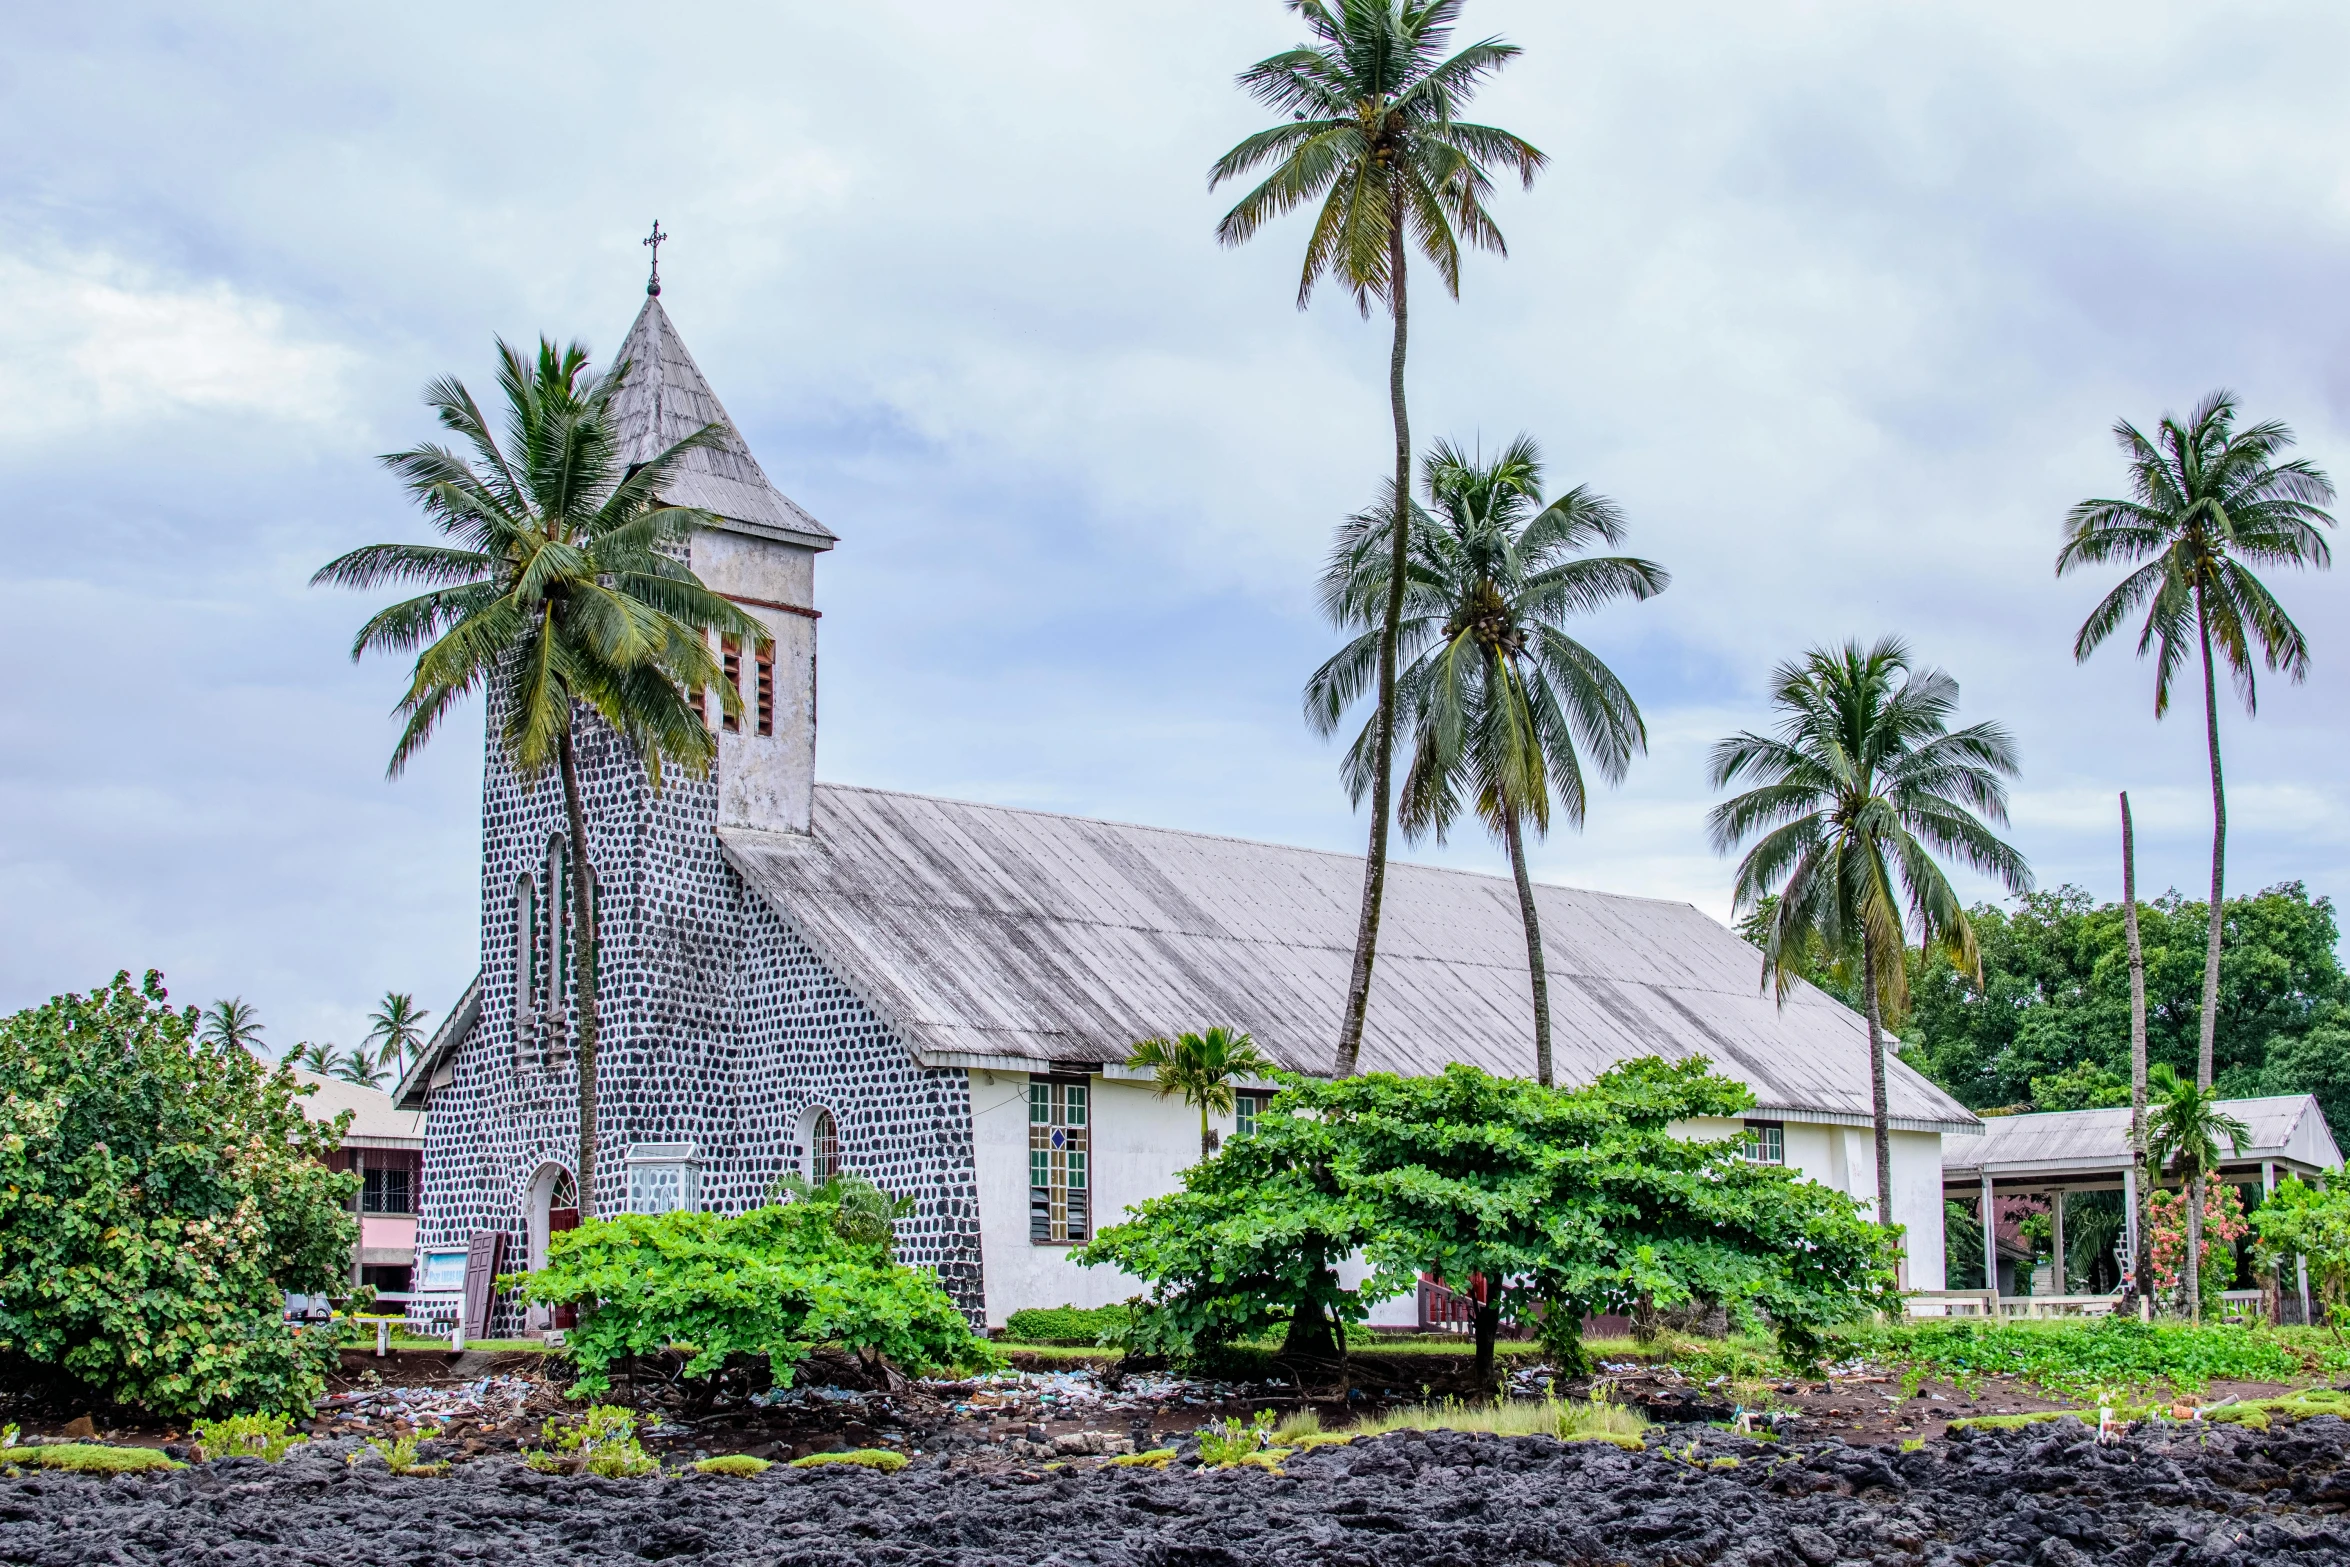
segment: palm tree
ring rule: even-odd
[[[201,1014],[199,1036],[201,1043],[217,1046],[235,1046],[259,1054],[266,1025],[260,1022],[254,1007],[239,997],[219,1000]]]
[[[1939,669],[1911,670],[1907,645],[1888,637],[1865,649],[1853,641],[1836,650],[1818,649],[1774,671],[1774,703],[1783,714],[1774,737],[1741,732],[1714,747],[1710,772],[1714,788],[1748,777],[1759,785],[1715,807],[1707,824],[1718,853],[1756,839],[1738,868],[1734,898],[1741,909],[1777,892],[1776,914],[1764,937],[1764,973],[1782,1003],[1807,957],[1817,952],[1859,959],[1869,1050],[1880,1223],[1893,1224],[1883,1017],[1906,1008],[1905,931],[1981,984],[1980,956],[1965,909],[1933,855],[1948,855],[2022,893],[2032,885],[2026,861],[1982,821],[2006,822],[2005,779],[2017,774],[2016,743],[1996,722],[1948,729],[1959,695],[1956,681]]]
[[[1528,190],[1546,155],[1510,132],[1454,118],[1478,87],[1521,51],[1493,37],[1444,55],[1462,0],[1289,0],[1313,38],[1241,72],[1239,83],[1257,102],[1290,118],[1235,144],[1211,169],[1210,189],[1269,164],[1270,172],[1220,220],[1217,237],[1225,245],[1245,244],[1267,222],[1310,202],[1321,204],[1306,247],[1298,297],[1301,310],[1325,275],[1347,288],[1366,317],[1376,297],[1392,316],[1389,391],[1394,446],[1390,595],[1383,615],[1373,762],[1371,834],[1352,970],[1336,1056],[1337,1075],[1352,1075],[1359,1055],[1384,887],[1396,704],[1395,684],[1411,482],[1411,447],[1405,389],[1408,247],[1415,243],[1452,296],[1458,296],[1461,243],[1507,254],[1501,233],[1484,206],[1494,186],[1489,164],[1515,171]]]
[[[1670,576],[1653,562],[1629,557],[1581,557],[1594,542],[1620,543],[1624,519],[1611,501],[1580,486],[1544,506],[1539,448],[1523,435],[1488,463],[1440,441],[1424,459],[1429,512],[1415,508],[1398,655],[1410,661],[1397,680],[1399,718],[1414,740],[1398,815],[1407,837],[1444,836],[1467,794],[1481,819],[1507,846],[1519,895],[1531,976],[1537,1078],[1546,1087],[1554,1081],[1546,966],[1524,847],[1524,828],[1547,833],[1554,792],[1567,822],[1580,826],[1588,803],[1579,745],[1610,783],[1621,779],[1634,752],[1645,749],[1645,728],[1633,698],[1601,660],[1562,629],[1567,618],[1622,598],[1645,599],[1663,590]],[[1348,520],[1322,581],[1325,608],[1339,626],[1368,628],[1319,669],[1306,687],[1309,721],[1328,734],[1369,683],[1386,639],[1380,613],[1390,596],[1389,508],[1385,504]],[[1347,773],[1355,799],[1376,779],[1376,721],[1349,749]]]
[[[2200,1322],[2200,1258],[2206,1178],[2221,1162],[2220,1140],[2225,1139],[2231,1153],[2249,1139],[2249,1129],[2243,1122],[2220,1111],[2217,1089],[2183,1080],[2166,1064],[2158,1064],[2150,1070],[2149,1083],[2156,1102],[2149,1118],[2149,1153],[2158,1168],[2174,1168],[2187,1177],[2187,1191],[2185,1288],[2193,1321]]]
[[[396,1076],[403,1068],[405,1062],[421,1050],[424,1041],[423,1022],[431,1014],[417,1007],[412,994],[387,992],[378,1010],[370,1015],[370,1030],[366,1037],[368,1045],[374,1047],[377,1063]]]
[[[2304,460],[2275,461],[2294,438],[2281,421],[2235,430],[2236,400],[2225,390],[2208,394],[2183,423],[2166,414],[2152,440],[2124,420],[2113,431],[2128,461],[2133,499],[2088,499],[2072,507],[2055,567],[2059,576],[2082,566],[2118,562],[2136,566],[2090,613],[2075,638],[2075,660],[2082,661],[2143,607],[2138,653],[2156,652],[2155,716],[2167,713],[2174,677],[2192,649],[2200,655],[2214,821],[2209,909],[2197,1072],[2200,1085],[2211,1087],[2223,926],[2223,874],[2226,825],[2214,652],[2228,664],[2248,715],[2256,712],[2255,651],[2297,683],[2306,677],[2309,656],[2303,634],[2250,568],[2265,565],[2326,568],[2331,553],[2316,525],[2335,525],[2325,506],[2335,495],[2327,476]]]
[[[1230,1114],[1235,1108],[1234,1078],[1267,1075],[1276,1068],[1249,1034],[1220,1027],[1145,1040],[1135,1045],[1126,1063],[1129,1068],[1153,1070],[1156,1095],[1164,1099],[1180,1093],[1186,1103],[1199,1107],[1203,1159],[1214,1156],[1219,1140],[1209,1121],[1210,1113]]]
[[[2151,1181],[2146,1126],[2148,1099],[2147,1009],[2144,958],[2135,896],[2134,827],[2127,792],[2119,793],[2123,844],[2123,901],[2126,950],[2130,981],[2131,1099],[2131,1146],[2133,1162],[2139,1170],[2135,1208],[2128,1221],[2138,1237],[2132,1264],[2133,1290],[2141,1299],[2151,1301],[2152,1249],[2150,1218]]]
[[[397,776],[459,699],[484,688],[505,760],[526,783],[559,775],[570,848],[580,1106],[579,1192],[584,1216],[593,1216],[597,1125],[597,950],[592,869],[575,742],[578,726],[592,716],[638,748],[655,789],[665,762],[706,774],[715,742],[688,690],[716,689],[727,713],[740,712],[740,697],[711,654],[710,633],[757,638],[759,625],[703,584],[677,556],[692,527],[711,521],[707,512],[664,505],[657,497],[680,457],[715,440],[720,427],[708,425],[639,466],[623,466],[610,409],[630,366],[594,376],[584,347],[541,340],[535,362],[499,341],[499,381],[507,406],[505,447],[462,382],[436,380],[424,395],[444,426],[472,449],[472,458],[431,443],[383,458],[449,545],[383,544],[357,549],[327,564],[312,580],[365,589],[392,582],[426,584],[429,591],[377,613],[358,632],[352,652],[419,650],[400,710],[407,720],[387,771]]]
[[[305,1041],[296,1044],[283,1058],[283,1065],[312,1071],[321,1075],[331,1074],[340,1059],[337,1047],[330,1043],[316,1043]]]
[[[380,1090],[384,1084],[387,1072],[363,1049],[355,1049],[348,1054],[332,1059],[331,1074],[341,1080],[361,1086]]]

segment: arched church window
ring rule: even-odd
[[[822,1184],[840,1173],[840,1152],[836,1120],[828,1109],[818,1108],[811,1113],[806,1140],[807,1149],[808,1177],[813,1183]]]
[[[564,1014],[567,998],[567,945],[564,939],[570,889],[568,884],[567,843],[561,835],[552,835],[547,845],[545,946],[547,955],[546,1012],[559,1025]]]
[[[536,902],[536,885],[533,877],[526,873],[517,878],[515,928],[515,1022],[518,1030],[527,1028],[535,1019],[535,968],[537,929]]]

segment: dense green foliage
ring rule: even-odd
[[[1893,1236],[1866,1221],[1853,1201],[1782,1168],[1745,1162],[1740,1138],[1687,1139],[1668,1128],[1698,1118],[1735,1116],[1752,1102],[1746,1090],[1695,1061],[1670,1065],[1651,1059],[1623,1064],[1583,1089],[1556,1090],[1455,1065],[1435,1077],[1366,1076],[1334,1081],[1288,1079],[1254,1134],[1186,1174],[1184,1190],[1145,1202],[1078,1254],[1083,1264],[1114,1264],[1152,1284],[1136,1341],[1190,1349],[1297,1322],[1321,1326],[1359,1320],[1371,1302],[1412,1288],[1423,1271],[1484,1296],[1479,1337],[1487,1347],[1499,1321],[1540,1320],[1567,1353],[1585,1315],[1715,1301],[1744,1319],[1763,1312],[1794,1353],[1807,1354],[1826,1328],[1882,1308],[1894,1298]],[[1334,1266],[1360,1247],[1375,1271],[1357,1290],[1340,1287]]]
[[[2080,1322],[1986,1324],[1964,1320],[1864,1323],[1836,1331],[1830,1352],[1909,1365],[1961,1383],[1990,1374],[2010,1374],[2056,1393],[2084,1397],[2107,1391],[2161,1387],[2197,1392],[2211,1379],[2284,1381],[2307,1375],[2308,1363],[2283,1336],[2234,1327],[2166,1322],[2145,1325],[2133,1318],[2115,1316]]]
[[[70,1375],[99,1396],[174,1416],[246,1409],[306,1411],[335,1355],[330,1333],[297,1331],[283,1320],[284,1293],[327,1291],[343,1278],[356,1236],[347,1205],[358,1179],[325,1168],[344,1123],[308,1122],[292,1074],[266,1067],[238,1044],[200,1042],[196,1009],[172,1010],[155,973],[135,987],[126,973],[88,996],[68,994],[0,1021],[0,1348]]]
[[[529,1302],[576,1305],[580,1317],[567,1342],[581,1374],[574,1391],[592,1394],[608,1389],[610,1367],[624,1359],[679,1346],[693,1350],[685,1374],[706,1377],[736,1355],[764,1356],[776,1385],[789,1385],[796,1365],[817,1345],[836,1342],[872,1363],[885,1357],[913,1375],[993,1363],[994,1357],[931,1274],[892,1262],[887,1242],[862,1233],[860,1217],[835,1202],[809,1198],[728,1215],[683,1211],[590,1221],[550,1239],[548,1266],[513,1280]]]
[[[1083,1308],[1067,1305],[1051,1308],[1035,1308],[1011,1313],[1006,1320],[1006,1336],[1013,1341],[1031,1344],[1080,1347],[1108,1345],[1121,1342],[1133,1323],[1133,1311],[1122,1303],[1092,1308]]]
[[[2121,907],[2067,886],[1969,910],[1984,970],[1980,985],[1943,962],[1908,954],[1911,1007],[1900,1027],[1903,1058],[1974,1108],[2074,1109],[2129,1102],[2129,983]],[[2216,1082],[2224,1097],[2306,1092],[2317,1095],[2337,1139],[2350,1145],[2350,983],[2336,950],[2339,934],[2334,906],[2295,881],[2227,901],[2216,1041]],[[2207,905],[2171,894],[2139,906],[2147,988],[2149,1060],[2194,1076]],[[1858,984],[1814,958],[1801,968],[1802,976],[1857,1007]]]
[[[2256,1260],[2263,1270],[2290,1266],[2289,1258],[2305,1258],[2311,1289],[2324,1306],[2335,1331],[2350,1325],[2350,1169],[2337,1169],[2323,1188],[2313,1187],[2290,1175],[2281,1182],[2250,1218],[2257,1237]]]

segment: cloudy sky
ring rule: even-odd
[[[1219,251],[1207,163],[1263,120],[1231,76],[1299,35],[1276,0],[1143,8],[1038,0],[750,6],[53,7],[16,13],[0,82],[0,430],[7,614],[0,618],[0,1006],[154,965],[183,1000],[243,994],[277,1042],[354,1039],[388,987],[444,1009],[477,960],[478,715],[466,715],[405,779],[383,779],[400,670],[343,656],[366,601],[305,586],[330,554],[419,529],[373,457],[429,433],[417,389],[444,372],[488,382],[492,337],[575,336],[608,355],[641,302],[647,225],[666,226],[664,303],[771,475],[843,540],[821,564],[824,778],[1351,849],[1364,831],[1298,714],[1298,685],[1331,646],[1310,589],[1332,523],[1368,498],[1386,459],[1384,331],[1334,296],[1294,309],[1299,223]],[[1586,627],[1645,705],[1651,754],[1536,858],[1544,879],[1727,906],[1728,870],[1703,840],[1705,749],[1758,722],[1770,665],[1814,642],[1898,630],[2023,743],[2012,833],[2044,881],[2117,892],[2116,789],[2138,802],[2145,886],[2200,884],[2209,814],[2195,714],[2154,722],[2149,672],[2120,644],[2076,668],[2069,638],[2102,582],[2051,576],[2061,513],[2122,481],[2109,433],[2228,385],[2332,472],[2350,469],[2350,103],[2338,89],[2350,13],[2331,4],[1578,3],[1472,0],[1466,25],[1527,50],[1478,107],[1552,155],[1536,191],[1498,199],[1511,254],[1472,260],[1458,304],[1418,292],[1410,391],[1423,437],[1541,439],[1554,476],[1616,497],[1672,590]],[[2313,642],[2316,675],[2226,716],[2233,885],[2350,886],[2344,575],[2272,579]],[[1475,831],[1417,855],[1498,868]]]

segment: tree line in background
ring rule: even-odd
[[[362,1044],[346,1052],[336,1044],[302,1041],[289,1048],[281,1058],[284,1064],[378,1090],[397,1081],[423,1049],[427,1037],[423,1025],[430,1015],[409,993],[387,992],[369,1019],[369,1029]],[[267,1030],[254,1006],[239,997],[219,1000],[199,1014],[200,1037],[207,1044],[239,1047],[259,1057],[269,1054],[263,1038]]]

